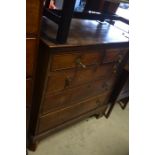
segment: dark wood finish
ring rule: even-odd
[[[29,144],[28,145],[29,150],[34,151],[35,151],[38,145],[38,141],[34,141],[36,142],[32,142]]]
[[[42,11],[43,0],[26,0],[26,31],[27,35],[34,36],[39,36],[40,22]]]
[[[126,57],[128,46],[128,39],[123,36],[121,31],[113,27],[108,24],[100,27],[96,22],[73,20],[70,33],[67,44],[55,44],[52,38],[47,36],[51,34],[57,32],[55,28],[47,18],[43,18],[42,38],[39,45],[39,50],[38,59],[34,89],[32,109],[31,110],[31,117],[29,135],[29,142],[32,146],[41,139],[58,130],[70,125],[75,122],[93,115],[100,117],[106,114],[107,109],[112,105],[108,102],[111,100],[112,93],[122,71],[122,66]],[[51,25],[53,26],[51,30]],[[80,58],[80,60],[76,61]]]
[[[70,120],[83,114],[84,113],[89,112],[89,111],[94,109],[102,105],[105,99],[105,96],[98,96],[93,99],[83,102],[81,102],[73,106],[63,109],[59,111],[53,112],[41,117],[40,120],[39,126],[38,133],[40,133],[49,129],[55,127],[60,124],[65,123],[65,122]]]
[[[129,39],[125,37],[122,35],[122,31],[107,23],[103,24],[103,25],[97,22],[98,21],[83,20],[79,20],[73,19],[72,22],[68,39],[68,43],[64,44],[55,44],[54,39],[55,34],[56,36],[57,29],[56,25],[46,18],[44,16],[42,19],[42,31],[41,35],[43,40],[51,50],[52,53],[53,52],[56,51],[61,50],[66,51],[69,47],[78,46],[75,48],[71,50],[82,50],[82,52],[84,52],[91,49],[95,51],[98,50],[103,51],[104,48],[125,48],[129,46]],[[65,49],[60,49],[60,47],[65,47]],[[55,48],[55,50],[53,51],[51,49]],[[59,47],[58,50],[56,47]]]
[[[61,108],[63,108],[71,104],[70,101],[71,97],[71,93],[73,92],[69,91],[65,91],[63,92],[54,94],[45,96],[45,98],[43,102],[43,106],[42,113],[45,114],[49,112],[51,112],[57,110]]]
[[[91,52],[83,51],[84,52],[70,53],[65,52],[63,53],[54,55],[52,58],[51,69],[53,71],[61,69],[66,69],[70,68],[81,67],[80,62],[86,66],[95,64],[101,62],[101,60],[103,56],[102,55],[102,51],[100,54],[98,51],[94,52],[95,51]],[[78,62],[79,59],[79,64]]]
[[[126,49],[118,49],[120,50],[116,49],[107,49],[105,53],[104,59],[103,62],[105,63],[114,62],[118,62],[116,61],[121,62],[123,58],[126,53]]]
[[[37,49],[37,44],[38,40],[35,38],[27,38],[26,41],[26,76],[29,77],[33,75],[33,72],[36,55]]]
[[[107,83],[107,79],[102,79],[100,80],[92,82],[94,83],[89,83],[81,86],[66,90],[65,91],[53,94],[53,93],[50,95],[46,95],[44,100],[43,107],[43,114],[69,106],[77,103],[87,99],[88,98],[95,96],[104,92],[104,94],[109,95],[110,93],[110,91],[113,85],[109,85],[115,82],[113,81],[108,81]],[[115,80],[115,77],[114,79],[111,80]]]
[[[113,72],[113,67],[114,69],[115,64],[111,63],[112,64],[107,64],[100,66],[97,65],[90,67],[86,69],[82,69],[78,70],[73,69],[60,71],[55,72],[51,73],[51,76],[49,76],[47,86],[47,92],[55,92],[63,90],[70,87],[74,87],[82,84],[87,83],[100,78],[107,78],[107,76]]]
[[[26,143],[28,148],[29,142],[29,137],[28,139],[29,131],[29,122],[31,119],[30,115],[31,113],[31,107],[33,104],[32,100],[33,88],[35,73],[36,63],[37,57],[38,43],[40,36],[40,32],[41,18],[42,12],[43,0],[26,0],[26,79],[26,120],[26,129],[27,143]]]
[[[26,132],[28,132],[29,122],[30,113],[30,109],[27,105],[26,110]],[[28,144],[28,141],[27,142]]]
[[[26,106],[29,107],[31,106],[31,102],[32,88],[32,78],[28,78],[27,80],[26,78]]]

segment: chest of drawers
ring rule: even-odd
[[[97,51],[94,51],[94,49],[88,49],[83,53],[82,46],[80,51],[75,47],[68,48],[67,51],[60,48],[60,52],[53,52],[54,49],[48,48],[42,41],[40,44],[40,50],[38,60],[38,67],[36,77],[36,81],[34,99],[34,113],[35,115],[33,124],[31,124],[32,129],[31,131],[36,139],[39,139],[58,129],[73,123],[77,121],[80,118],[84,118],[93,115],[104,115],[105,112],[109,105],[108,100],[111,94],[120,69],[120,65],[125,56],[128,51],[126,48],[111,48],[107,49],[103,47]]]
[[[121,39],[116,42],[111,42],[108,37],[108,43],[104,37],[105,43],[100,41],[99,43],[89,40],[84,42],[80,38],[80,47],[78,42],[74,42],[79,40],[78,36],[72,40],[69,38],[70,44],[60,45],[55,44],[44,36],[42,36],[39,45],[39,50],[37,63],[36,76],[34,88],[33,102],[32,106],[30,127],[29,136],[30,145],[30,149],[35,149],[36,142],[56,131],[72,124],[80,120],[94,115],[98,117],[103,116],[106,112],[110,106],[109,99],[111,97],[113,89],[120,73],[125,59],[128,52],[128,43],[127,39],[122,41]],[[47,34],[51,34],[50,30],[48,32]],[[47,26],[44,31],[48,30]],[[87,31],[83,31],[88,33],[88,28]]]

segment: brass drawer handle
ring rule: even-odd
[[[86,68],[86,64],[85,66],[81,61],[81,58],[77,58],[76,60],[76,64],[79,66],[80,66],[85,69]]]

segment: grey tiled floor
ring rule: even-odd
[[[104,118],[104,117],[100,119],[97,119],[93,117],[86,120],[80,122],[68,128],[62,130],[41,141],[38,146],[36,151],[34,152],[29,151],[29,155],[128,155],[129,153],[129,119],[129,110],[128,105],[125,110],[123,110],[118,106],[120,105],[116,105],[109,119]]]

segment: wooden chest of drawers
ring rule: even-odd
[[[109,107],[110,106],[109,99],[111,97],[113,89],[120,73],[128,51],[128,42],[125,38],[122,42],[122,38],[116,42],[107,42],[105,38],[103,38],[105,43],[100,41],[99,43],[92,41],[84,42],[80,39],[80,47],[78,42],[74,43],[76,38],[72,41],[69,37],[70,44],[62,45],[58,45],[53,43],[44,36],[43,35],[39,45],[38,63],[37,66],[33,100],[31,115],[30,129],[29,136],[29,140],[31,144],[30,149],[34,149],[36,142],[44,137],[77,121],[86,118],[90,116],[95,115],[99,117],[105,114]],[[48,26],[44,30],[44,31],[48,30]],[[49,30],[47,34],[51,34]]]
[[[49,48],[45,47],[44,43],[41,43],[38,61],[38,66],[36,78],[35,93],[34,103],[35,103],[34,113],[37,115],[34,117],[34,121],[31,125],[34,136],[37,140],[54,131],[61,127],[71,123],[75,121],[80,117],[95,115],[103,115],[108,107],[108,100],[110,96],[117,78],[120,67],[119,67],[126,54],[128,50],[123,48],[111,49],[105,49],[103,46],[103,49],[95,52],[89,48],[85,53],[78,51],[74,46],[74,52],[72,52],[73,47],[72,47],[66,51],[56,52],[51,52],[54,50]]]

